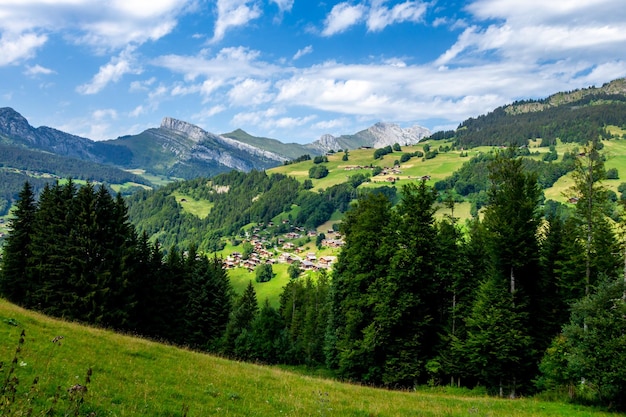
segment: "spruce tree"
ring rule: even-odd
[[[9,222],[9,233],[4,244],[0,268],[0,293],[10,301],[17,304],[24,305],[27,301],[25,297],[35,289],[27,274],[27,262],[32,257],[31,248],[31,238],[33,233],[35,213],[37,208],[32,187],[29,182],[25,182],[23,187],[18,197],[18,201],[13,212],[13,217]]]
[[[485,211],[483,223],[488,237],[487,244],[490,264],[483,294],[478,293],[471,318],[467,320],[468,332],[466,341],[470,363],[488,364],[491,371],[481,377],[485,383],[496,384],[506,383],[510,385],[513,393],[518,385],[527,388],[536,371],[534,363],[538,362],[537,352],[545,349],[546,338],[541,317],[545,300],[544,288],[539,271],[539,246],[537,236],[540,219],[538,205],[541,192],[535,175],[524,171],[521,159],[515,158],[511,149],[506,152],[499,154],[490,166],[490,176],[489,203]],[[476,313],[487,308],[476,304],[491,302],[488,325],[511,337],[494,340],[491,327],[470,324],[480,323],[481,317],[475,315],[488,312]],[[494,355],[489,354],[488,343],[496,343],[498,352]],[[504,375],[502,369],[515,365],[514,375]],[[509,296],[502,298],[501,289],[507,287]],[[498,302],[489,298],[495,295],[503,299]],[[505,322],[496,323],[496,318]]]
[[[51,187],[46,185],[41,193],[38,204],[38,208],[35,214],[31,248],[32,255],[27,264],[27,274],[33,288],[31,293],[27,294],[25,305],[42,311],[53,316],[71,318],[75,318],[69,302],[73,297],[73,289],[68,281],[71,271],[71,263],[76,254],[71,248],[70,234],[75,221],[74,217],[73,202],[76,192],[76,187],[71,179],[62,186],[57,183]]]
[[[389,224],[392,216],[391,205],[388,199],[381,194],[372,193],[358,201],[357,205],[346,213],[341,229],[345,237],[345,244],[339,256],[333,273],[331,309],[330,316],[331,320],[326,338],[326,361],[332,368],[337,367],[341,376],[371,382],[381,382],[380,360],[374,357],[373,347],[365,341],[364,331],[373,321],[375,304],[371,298],[371,287],[378,278],[386,275],[389,268],[388,236],[390,232]]]
[[[257,314],[259,309],[255,291],[251,280],[244,291],[235,304],[225,332],[222,347],[223,353],[239,359],[247,359],[251,357],[253,349],[252,342],[252,324]]]

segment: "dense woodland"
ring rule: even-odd
[[[104,187],[75,187],[73,183],[46,187],[37,202],[29,184],[24,185],[4,250],[0,288],[2,295],[13,302],[54,315],[138,333],[243,360],[326,367],[342,379],[395,388],[409,388],[419,384],[449,384],[472,387],[479,385],[500,396],[528,395],[543,390],[553,390],[575,400],[623,410],[626,387],[626,289],[624,285],[624,249],[612,218],[614,207],[600,181],[607,175],[597,142],[572,161],[574,184],[570,194],[579,198],[574,210],[553,210],[544,215],[539,179],[511,149],[502,151],[489,161],[484,215],[461,226],[454,217],[434,220],[438,191],[424,182],[403,186],[397,205],[383,193],[352,195],[346,190],[331,194],[309,192],[312,207],[346,194],[346,214],[341,227],[346,242],[331,276],[321,273],[316,280],[295,278],[283,289],[278,310],[257,298],[251,283],[241,296],[234,297],[220,259],[204,256],[191,245],[182,251],[172,244],[165,256],[158,243],[149,243],[145,232],[139,235],[130,223],[124,200],[112,197]],[[250,219],[250,211],[273,205],[235,207],[220,198],[219,186],[248,181],[246,201],[263,187],[269,193],[277,183],[286,192],[300,193],[297,183],[285,176],[269,176],[261,172],[250,174],[233,173],[189,183],[188,194],[210,198],[225,216],[208,220],[232,232]],[[271,200],[279,211],[281,202],[276,194]]]
[[[465,147],[486,146],[498,146],[502,144],[502,138],[507,138],[506,146],[525,146],[529,139],[542,138],[542,146],[555,145],[557,138],[567,142],[586,143],[588,138],[600,136],[607,139],[611,136],[605,129],[606,125],[626,126],[626,98],[621,94],[614,95],[599,92],[587,96],[580,100],[564,105],[546,108],[541,111],[531,111],[514,114],[507,112],[506,107],[500,107],[489,113],[475,118],[471,118],[461,123],[456,131],[442,132],[436,132],[431,138],[443,139],[456,137],[456,145]],[[515,103],[519,106],[523,103]]]

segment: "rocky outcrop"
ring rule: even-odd
[[[211,159],[234,169],[242,169],[238,167],[252,165],[247,164],[230,154],[228,149],[235,150],[269,161],[273,161],[277,164],[284,162],[288,158],[236,140],[208,132],[195,125],[169,117],[165,117],[162,121],[161,125],[161,129],[169,130],[185,136],[197,144],[192,148],[192,155],[195,151],[199,154],[192,157],[202,159]],[[208,144],[221,144],[221,153],[216,149],[206,149]],[[250,170],[250,168],[242,170]]]
[[[86,138],[73,135],[48,127],[43,126],[38,128],[32,127],[26,119],[22,115],[11,108],[0,108],[0,135],[4,136],[10,139],[13,143],[26,146],[31,148],[80,159],[90,160],[94,162],[102,162],[93,151],[93,141]]]
[[[401,145],[412,145],[417,143],[424,138],[430,136],[431,133],[429,129],[417,125],[407,128],[402,128],[396,124],[390,123],[379,122],[369,128],[352,135],[344,135],[337,137],[327,134],[322,136],[316,141],[311,144],[314,148],[326,151],[342,149],[354,149],[362,146],[366,146],[376,148],[380,148],[397,143]]]

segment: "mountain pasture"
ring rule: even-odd
[[[343,417],[386,416],[456,416],[479,415],[525,417],[535,416],[606,417],[618,415],[583,407],[531,399],[505,400],[486,396],[479,391],[455,390],[439,388],[400,392],[343,383],[270,367],[234,361],[95,328],[53,319],[23,309],[0,299],[0,360],[7,364],[14,356],[20,333],[24,329],[26,334],[25,343],[17,356],[18,362],[16,373],[20,380],[18,399],[27,392],[33,379],[39,376],[32,405],[46,411],[59,386],[58,411],[63,412],[68,388],[84,382],[87,369],[92,368],[93,374],[80,409],[81,415],[146,416],[196,416],[219,415],[242,416],[339,416]]]

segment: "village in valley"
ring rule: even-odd
[[[262,264],[272,264],[281,263],[290,265],[297,262],[301,271],[316,271],[320,269],[329,269],[336,262],[338,250],[345,244],[340,233],[331,228],[323,232],[312,230],[306,230],[301,227],[290,225],[289,219],[283,219],[278,228],[272,221],[266,225],[261,223],[246,233],[245,239],[242,243],[243,251],[234,251],[224,258],[224,265],[226,269],[239,268],[244,268],[251,272],[258,266]],[[337,249],[332,251],[333,255],[320,255],[312,248],[324,248]],[[276,234],[276,230],[284,231],[286,228],[288,231]]]

